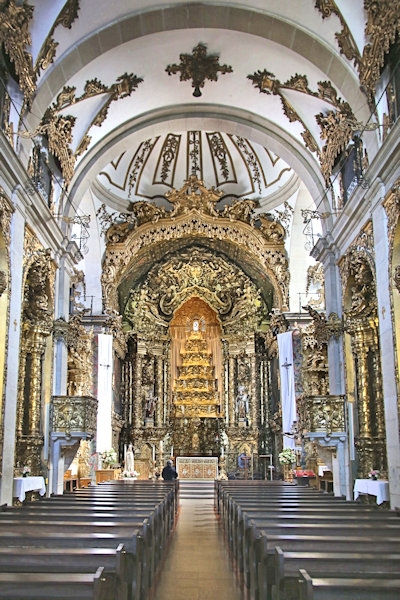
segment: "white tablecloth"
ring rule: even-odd
[[[26,493],[28,491],[38,491],[42,497],[46,492],[46,488],[44,478],[40,476],[31,476],[29,477],[20,477],[14,478],[13,483],[13,497],[18,498],[22,503],[25,499]]]
[[[356,479],[354,487],[354,500],[356,500],[360,494],[367,494],[376,496],[377,500],[377,505],[389,500],[389,482],[382,480],[360,479]]]

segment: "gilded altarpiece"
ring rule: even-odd
[[[339,265],[343,284],[343,292],[346,362],[349,396],[349,400],[354,403],[357,429],[355,439],[358,461],[358,476],[366,478],[370,469],[378,469],[382,474],[387,472],[385,425],[378,323],[372,223],[369,223],[352,245]]]
[[[0,389],[3,390],[5,371],[6,357],[7,337],[7,333],[9,318],[9,300],[10,282],[11,278],[10,273],[10,259],[9,255],[10,239],[10,226],[12,214],[14,209],[0,186],[0,320],[1,324],[0,331]],[[0,398],[0,439],[3,440],[3,396],[1,393]]]
[[[385,200],[384,205],[388,218],[388,233],[390,253],[390,272],[389,283],[391,292],[392,304],[392,319],[394,324],[394,328],[396,348],[396,362],[397,382],[399,382],[400,362],[400,223],[399,219],[400,215],[400,179],[398,179],[388,194]],[[397,398],[399,414],[400,414],[400,391],[397,383]]]
[[[146,202],[133,203],[133,213],[126,221],[113,224],[106,230],[107,248],[103,270],[104,305],[108,313],[122,315],[121,329],[126,337],[128,350],[121,368],[124,424],[122,443],[134,442],[135,459],[151,450],[154,468],[161,466],[165,458],[173,454],[213,456],[220,455],[220,468],[224,471],[237,470],[237,457],[242,454],[252,455],[256,468],[260,436],[259,430],[260,420],[266,425],[270,413],[264,401],[269,392],[266,354],[261,359],[256,332],[268,330],[272,307],[287,311],[288,299],[288,269],[284,245],[285,229],[268,215],[254,213],[254,202],[240,200],[219,210],[216,205],[220,197],[219,191],[206,189],[202,182],[193,177],[178,191],[174,190],[166,197],[172,208],[168,211]],[[199,364],[193,366],[203,374],[193,374],[194,380],[189,384],[191,368],[187,361],[187,342],[198,345]],[[196,401],[195,385],[200,388],[202,398],[207,397],[206,404]],[[193,387],[181,402],[184,386]]]
[[[24,292],[22,311],[19,382],[17,403],[16,440],[16,466],[29,465],[33,474],[42,474],[42,451],[44,440],[43,422],[46,406],[50,401],[50,396],[46,390],[50,390],[52,337],[54,297],[54,284],[56,267],[51,257],[50,251],[42,248],[27,228],[25,233]]]

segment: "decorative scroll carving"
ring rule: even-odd
[[[289,328],[289,323],[284,315],[278,312],[274,311],[270,316],[270,325],[268,331],[265,333],[259,333],[263,338],[265,343],[265,347],[267,354],[269,360],[278,356],[277,334],[287,332]]]
[[[356,43],[343,17],[334,0],[316,0],[315,7],[322,13],[322,17],[325,18],[329,17],[333,14],[339,18],[342,28],[340,32],[335,34],[337,41],[342,53],[357,66],[360,67],[361,59]]]
[[[52,432],[64,432],[67,437],[72,433],[86,433],[91,435],[95,435],[97,430],[97,400],[89,396],[88,397],[54,396],[52,400],[51,409],[51,428]]]
[[[336,313],[330,313],[328,320],[324,313],[316,311],[309,305],[302,307],[308,311],[313,320],[313,334],[318,345],[321,346],[328,343],[329,339],[333,337],[337,339],[343,334],[344,329],[343,322]]]
[[[55,272],[51,264],[51,253],[49,249],[42,251],[38,251],[34,256],[29,267],[25,283],[24,303],[23,308],[24,319],[27,327],[33,326],[41,328],[46,335],[50,334],[52,327],[53,303],[53,287],[49,284],[55,278],[51,275]]]
[[[359,475],[364,478],[370,469],[375,468],[386,472],[387,464],[385,445],[386,434],[385,429],[384,408],[379,340],[379,325],[377,308],[375,268],[373,257],[373,237],[372,224],[368,223],[364,229],[349,249],[340,266],[344,288],[343,295],[344,301],[345,329],[350,335],[354,374],[356,382],[356,405],[358,416],[358,433],[356,440],[359,462]]]
[[[166,328],[176,309],[192,296],[200,296],[219,314],[225,333],[235,331],[239,327],[241,331],[254,331],[265,313],[266,307],[258,289],[242,271],[234,265],[216,256],[212,252],[196,247],[191,248],[171,257],[160,265],[153,267],[141,288],[132,290],[124,312],[124,319],[130,323],[133,331],[146,331],[148,335],[157,335],[161,328]]]
[[[392,187],[390,191],[387,195],[383,204],[388,218],[388,234],[389,242],[391,249],[393,249],[394,239],[397,226],[399,221],[400,213],[400,177]]]
[[[114,315],[105,320],[104,326],[109,329],[113,336],[113,347],[117,355],[122,359],[125,357],[127,350],[127,343],[125,334],[122,328],[122,315]]]
[[[14,211],[14,208],[9,200],[6,195],[4,190],[0,185],[0,225],[3,237],[4,237],[4,243],[6,248],[10,247],[11,239],[10,228],[12,215]]]
[[[0,45],[3,45],[6,52],[10,60],[14,65],[15,71],[18,77],[20,87],[24,94],[25,101],[29,106],[36,89],[36,78],[33,67],[32,56],[26,49],[31,46],[32,41],[29,31],[29,24],[32,19],[34,7],[28,4],[25,0],[22,4],[13,0],[7,0],[1,4],[0,15]]]
[[[54,41],[53,37],[55,29],[60,25],[66,28],[71,29],[72,24],[78,15],[79,7],[79,0],[67,0],[49,33],[39,53],[36,62],[35,71],[38,75],[40,69],[45,70],[54,60],[58,44]]]
[[[93,339],[93,330],[88,330],[83,326],[81,316],[75,315],[70,318],[68,325],[68,329],[64,338],[68,350],[67,391],[69,396],[90,396],[92,389],[92,359],[93,351],[92,347]]]
[[[307,277],[306,294],[308,295],[313,289],[316,290],[314,293],[318,298],[311,298],[307,304],[315,309],[323,309],[325,305],[325,282],[323,266],[320,262],[315,265],[311,266],[307,269]]]
[[[364,48],[361,57],[358,51],[356,44],[344,19],[334,0],[316,0],[315,7],[320,10],[324,19],[334,14],[339,18],[343,29],[336,36],[341,51],[349,60],[353,60],[358,69],[361,89],[365,91],[372,106],[376,90],[376,84],[380,77],[386,54],[390,51],[390,46],[396,42],[396,37],[400,31],[400,4],[391,0],[364,0],[364,8],[367,13],[367,21],[364,34],[369,41]]]
[[[168,195],[168,199],[175,206],[172,212],[166,213],[149,203],[134,203],[134,207],[138,206],[141,225],[124,222],[120,225],[114,224],[108,233],[108,237],[119,241],[108,245],[102,275],[104,301],[107,312],[118,311],[117,290],[120,278],[127,267],[141,250],[150,248],[169,240],[195,238],[207,239],[209,243],[225,241],[238,247],[245,253],[250,253],[260,265],[272,283],[278,296],[274,301],[284,309],[288,302],[288,286],[289,280],[287,260],[283,242],[284,230],[279,223],[263,215],[257,221],[250,218],[250,224],[239,221],[232,222],[225,216],[229,213],[219,212],[214,207],[221,193],[213,189],[206,190],[202,182],[192,178],[187,181],[179,192],[174,190]],[[248,200],[245,205],[244,214],[249,210]]]
[[[39,126],[33,133],[28,133],[29,137],[43,135],[47,138],[50,152],[59,159],[64,180],[67,186],[72,178],[77,157],[84,149],[80,143],[77,153],[73,153],[70,147],[73,137],[72,133],[76,120],[74,116],[63,114],[70,106],[98,95],[107,95],[107,100],[90,124],[89,128],[95,125],[100,126],[107,116],[109,106],[114,101],[131,95],[143,80],[132,74],[125,73],[117,78],[115,83],[110,86],[106,86],[96,79],[85,82],[84,93],[79,97],[75,97],[76,88],[65,86],[58,96],[55,102],[46,111]],[[89,144],[91,138],[86,138],[85,147]]]
[[[400,6],[398,2],[392,2],[392,0],[365,0],[364,5],[367,15],[367,22],[365,30],[366,37],[371,41],[364,47],[361,64],[359,69],[360,83],[366,91],[370,101],[373,102],[376,89],[376,84],[381,74],[381,70],[384,65],[385,55],[389,52],[391,44],[396,43],[396,37],[400,32]]]
[[[296,121],[300,122],[304,128],[302,135],[306,146],[311,152],[317,153],[321,166],[322,173],[327,183],[330,177],[336,157],[346,148],[353,134],[355,118],[349,104],[339,97],[336,90],[329,81],[318,82],[318,92],[313,92],[308,86],[307,76],[297,74],[285,83],[281,83],[273,74],[265,70],[246,76],[261,93],[276,95],[280,97],[284,112],[291,122]],[[321,113],[315,116],[321,130],[321,138],[327,142],[320,152],[317,142],[303,120],[293,107],[284,96],[284,90],[293,90],[320,99],[333,108],[325,114]]]
[[[343,432],[346,430],[345,409],[345,396],[326,395],[320,396],[305,396],[297,401],[299,416],[301,427],[304,432],[323,432],[329,435],[335,432]]]
[[[180,81],[192,81],[192,86],[194,89],[193,96],[198,97],[202,96],[200,88],[204,88],[205,80],[218,81],[218,73],[224,74],[233,72],[231,66],[219,64],[219,57],[216,55],[207,55],[207,47],[203,44],[199,43],[192,51],[192,55],[184,54],[180,54],[181,63],[168,65],[165,69],[169,76],[180,72]]]

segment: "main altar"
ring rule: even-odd
[[[179,479],[184,480],[213,480],[218,478],[218,457],[177,457],[176,462],[176,467]]]

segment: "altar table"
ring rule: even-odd
[[[13,497],[18,498],[21,503],[25,500],[27,490],[28,491],[38,491],[41,496],[45,495],[46,491],[46,487],[44,478],[40,476],[29,476],[25,477],[17,477],[13,479]]]
[[[389,482],[384,480],[358,479],[356,478],[354,488],[354,500],[356,500],[360,494],[366,494],[376,496],[376,501],[378,505],[383,503],[385,501],[389,501]]]
[[[177,457],[176,464],[178,475],[181,480],[189,479],[196,480],[214,480],[218,478],[218,457]]]

